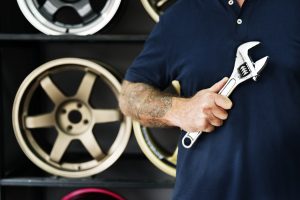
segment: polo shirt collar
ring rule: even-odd
[[[242,17],[249,17],[255,8],[256,8],[257,2],[259,2],[259,0],[245,0],[245,1],[242,7],[239,6],[237,0],[219,0],[223,2],[221,3],[226,3],[226,6],[230,8],[228,9],[231,10],[235,19]]]

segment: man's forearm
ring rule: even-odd
[[[139,121],[142,124],[146,126],[157,127],[172,126],[176,125],[170,121],[169,117],[168,112],[170,112],[174,103],[174,95],[169,94],[164,92],[162,92],[151,86],[143,83],[133,83],[126,81],[124,81],[121,92],[119,101],[121,109],[125,114],[130,116],[134,119]]]
[[[176,126],[188,132],[196,132],[200,131],[207,132],[212,132],[215,127],[221,126],[228,115],[227,110],[232,108],[232,101],[226,97],[219,94],[218,93],[227,82],[228,78],[224,78],[212,86],[212,87],[198,91],[192,98],[182,98],[162,92],[149,85],[141,83],[133,83],[126,81],[124,81],[119,99],[120,108],[124,114],[131,117],[146,126],[158,127],[169,126]]]

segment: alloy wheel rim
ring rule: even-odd
[[[141,0],[142,3],[145,9],[152,19],[156,22],[160,21],[159,20],[160,15],[162,15],[167,8],[175,2],[175,0]]]
[[[19,6],[23,14],[32,25],[40,31],[46,34],[51,35],[73,34],[76,35],[88,35],[93,34],[97,32],[103,28],[112,20],[121,4],[121,0],[106,0],[106,3],[99,8],[95,9],[95,5],[91,3],[91,0],[76,0],[72,1],[60,0],[17,0]],[[63,9],[67,9],[72,10],[73,18],[78,19],[78,22],[70,23],[63,21],[57,21],[57,17],[60,11],[61,13]]]
[[[15,134],[19,144],[24,152],[31,161],[38,166],[49,173],[61,176],[74,178],[90,176],[105,170],[113,164],[120,156],[124,150],[129,140],[131,129],[131,119],[123,116],[118,109],[96,109],[89,105],[88,100],[91,94],[94,83],[97,77],[103,79],[107,83],[117,98],[121,86],[119,81],[106,69],[97,63],[83,59],[73,58],[64,58],[48,62],[34,70],[22,83],[16,95],[13,107],[13,126]],[[49,74],[54,73],[59,73],[65,70],[83,70],[85,73],[75,95],[70,97],[65,96],[50,78]],[[92,131],[94,124],[120,121],[120,125],[117,136],[108,151],[104,153]],[[52,111],[33,116],[28,115],[29,104],[35,91],[38,86],[42,88],[55,105]],[[79,140],[92,158],[90,161],[75,163],[63,162],[62,158],[70,143],[75,140]],[[40,128],[47,128],[52,126],[58,133],[51,151],[47,153],[38,143],[33,136],[32,130]],[[67,117],[73,113],[80,114],[81,119],[73,122]]]
[[[150,161],[153,164],[162,171],[167,174],[174,177],[176,176],[177,154],[178,156],[178,147],[171,153],[167,153],[167,151],[160,146],[159,141],[158,141],[154,139],[153,134],[149,128],[142,126],[139,122],[135,121],[133,121],[133,128],[135,136],[137,140],[138,144],[143,152]],[[177,94],[180,94],[180,85],[178,81],[173,81],[172,84]]]

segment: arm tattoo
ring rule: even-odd
[[[172,95],[158,90],[151,86],[143,83],[133,83],[126,81],[124,81],[121,92],[119,100],[121,109],[125,114],[130,116],[134,119],[139,121],[142,124],[146,126],[157,127],[164,127],[169,125],[162,119],[171,108],[172,106]]]

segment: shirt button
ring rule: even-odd
[[[228,3],[229,5],[233,5],[234,3],[234,1],[233,0],[229,0]]]
[[[237,22],[237,24],[241,25],[243,23],[242,20],[243,19],[238,19]]]

